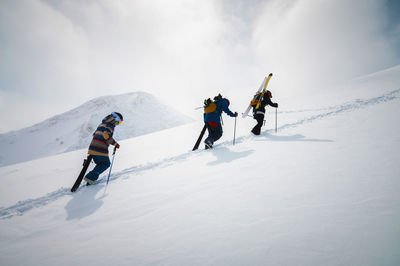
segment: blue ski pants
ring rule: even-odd
[[[221,124],[217,124],[217,126],[215,127],[212,126],[207,123],[206,124],[208,131],[208,136],[205,140],[205,142],[210,144],[213,145],[215,141],[216,141],[221,138],[222,134],[223,133]]]
[[[98,179],[100,174],[107,170],[110,166],[110,160],[108,156],[105,156],[93,155],[93,161],[94,161],[96,165],[93,170],[89,172],[86,176],[86,178],[87,178],[94,181]]]

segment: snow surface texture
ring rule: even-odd
[[[17,131],[4,134],[0,134],[0,147],[2,147],[2,156],[0,156],[0,166],[2,166],[66,152],[80,149],[87,148],[91,140],[93,132],[101,122],[104,117],[115,111],[120,113],[124,116],[124,121],[122,125],[117,127],[114,134],[114,138],[118,141],[169,128],[184,124],[192,121],[190,118],[178,113],[170,107],[163,104],[152,95],[144,92],[134,92],[126,94],[110,96],[105,96],[94,99],[72,110],[44,121],[33,126]]]
[[[116,154],[110,182],[106,188],[105,182],[108,172],[102,175],[102,183],[91,187],[82,187],[75,193],[68,192],[80,170],[85,149],[0,168],[2,183],[0,192],[0,224],[0,265],[317,265],[400,265],[400,134],[400,119],[398,115],[400,104],[400,66],[353,82],[348,93],[316,100],[319,95],[307,95],[301,102],[310,102],[305,109],[291,109],[299,101],[295,98],[291,105],[280,105],[278,116],[278,133],[274,128],[275,109],[270,108],[262,135],[256,137],[247,133],[256,122],[251,119],[237,119],[236,146],[232,145],[234,119],[225,116],[224,136],[212,150],[190,151],[202,127],[200,113],[198,122],[125,140]],[[239,107],[231,102],[231,110],[240,112]]]

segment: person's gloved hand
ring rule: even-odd
[[[238,113],[236,111],[234,114],[234,117],[237,117],[238,115]]]
[[[276,103],[275,106],[275,108],[278,108],[278,103]]]
[[[118,150],[120,147],[121,146],[117,143],[116,142],[115,146]]]

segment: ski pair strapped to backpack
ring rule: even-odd
[[[251,108],[255,106],[255,109],[258,109],[260,105],[264,95],[266,91],[267,86],[273,74],[271,72],[264,80],[247,108],[243,114],[242,112],[242,117],[244,118],[249,115],[247,114],[250,112]]]
[[[265,84],[264,89],[263,89],[261,94],[260,99],[257,104],[255,108],[256,109],[258,109],[260,105],[262,100],[263,100],[264,95],[266,91],[266,89],[270,79],[271,79],[272,75],[272,73],[270,73]]]

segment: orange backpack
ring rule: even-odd
[[[250,104],[252,107],[256,107],[259,102],[260,102],[260,98],[262,93],[260,93],[262,92],[258,93],[255,95],[254,95],[253,99],[252,99]]]
[[[216,109],[216,104],[209,98],[205,100],[204,101],[204,111],[206,114],[214,112]]]

